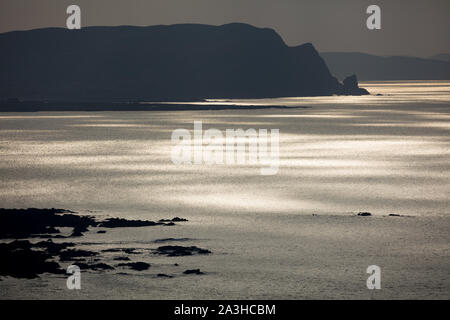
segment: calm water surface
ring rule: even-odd
[[[74,112],[0,113],[0,207],[58,207],[95,215],[155,219],[178,216],[190,219],[187,225],[163,229],[109,232],[102,238],[103,246],[117,242],[146,245],[160,237],[185,237],[196,239],[195,245],[212,249],[214,255],[179,259],[186,267],[199,267],[209,273],[202,278],[182,277],[164,280],[144,275],[124,276],[91,274],[82,295],[96,297],[164,298],[370,298],[374,295],[365,288],[365,268],[372,263],[386,268],[387,288],[377,297],[449,297],[450,160],[450,82],[372,82],[361,84],[376,96],[353,97],[285,98],[281,99],[213,101],[207,103],[251,104],[301,106],[309,108],[249,110],[157,112]],[[202,121],[204,129],[268,128],[280,130],[280,169],[276,176],[260,176],[259,166],[241,165],[174,165],[171,160],[171,132],[179,127],[193,130],[193,121]],[[70,297],[61,279],[54,279],[45,285],[34,280],[19,283],[10,279],[0,284],[4,289],[1,297]],[[152,258],[154,274],[161,270],[176,273],[171,259]],[[351,216],[360,211],[370,211],[376,216],[365,220]],[[414,216],[395,220],[384,216],[391,213]],[[98,241],[98,236],[87,235],[85,241]]]
[[[448,215],[450,133],[450,82],[411,83],[370,83],[365,85],[370,91],[384,96],[355,97],[293,98],[238,102],[312,107],[307,109],[239,111],[124,112],[4,113],[0,115],[0,172],[1,176],[0,201],[4,207],[62,207],[77,210],[85,209],[123,215],[145,214],[150,216],[185,215],[206,220],[250,213],[269,215],[281,213],[302,214],[320,213],[337,214],[368,210],[376,214],[397,213],[419,215]],[[175,166],[170,159],[172,130],[179,128],[193,129],[194,120],[203,121],[203,129],[214,128],[222,129],[253,128],[280,129],[280,170],[276,176],[259,176],[259,166]]]

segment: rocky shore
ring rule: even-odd
[[[163,255],[171,257],[212,254],[209,250],[192,246],[174,246],[169,245],[152,248],[111,248],[98,251],[78,249],[77,244],[73,240],[83,236],[85,232],[90,232],[89,228],[103,228],[95,233],[102,234],[108,232],[102,229],[123,228],[137,228],[161,226],[174,226],[178,223],[188,222],[187,219],[176,217],[172,219],[162,219],[156,222],[147,220],[131,220],[116,218],[108,218],[100,221],[91,216],[83,216],[71,211],[62,209],[42,209],[31,208],[27,209],[0,209],[0,239],[4,241],[0,245],[0,278],[7,276],[18,278],[36,278],[46,273],[53,274],[65,274],[66,272],[60,263],[67,263],[76,264],[81,270],[92,271],[112,271],[124,268],[141,272],[149,270],[152,264],[142,261],[131,261],[130,256],[139,255],[143,258],[149,258],[153,255]],[[112,265],[105,262],[105,254],[112,254],[118,255],[112,258],[118,264]],[[172,238],[154,240],[154,244],[179,240]],[[158,277],[173,277],[174,275],[159,274]],[[203,274],[203,272],[192,273],[187,270],[183,274]],[[62,229],[72,228],[72,231],[63,233]],[[183,238],[179,241],[185,241],[190,239]]]

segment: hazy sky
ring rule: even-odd
[[[274,28],[290,46],[312,41],[319,51],[358,51],[384,55],[397,55],[428,56],[440,53],[450,53],[450,0],[70,0],[0,0],[0,32],[48,27],[65,27],[67,5],[76,4],[82,8],[82,26],[103,25],[145,25],[187,23],[198,23],[218,25],[233,22],[245,22],[256,26]],[[372,4],[378,4],[382,10],[382,31],[371,31],[366,28],[366,8]]]

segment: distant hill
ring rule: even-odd
[[[365,90],[358,88],[354,77],[344,85],[332,76],[322,59],[311,43],[289,48],[274,30],[257,28],[246,24],[235,23],[221,26],[190,24],[142,27],[127,26],[115,27],[89,27],[78,30],[52,28],[12,32],[0,34],[0,99],[58,99],[67,101],[120,100],[187,100],[211,98],[258,98],[288,96],[311,96],[341,94],[367,94]]]
[[[359,79],[364,81],[373,80],[450,80],[450,62],[419,58],[399,56],[384,57],[360,53],[328,52],[320,54],[326,62],[332,74],[336,75],[338,79],[342,79],[350,73],[357,74]]]
[[[445,61],[450,61],[450,54],[448,53],[441,53],[443,54],[438,54],[434,56],[430,57],[430,59]]]

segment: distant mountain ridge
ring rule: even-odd
[[[191,24],[142,27],[127,26],[115,27],[89,27],[78,30],[70,30],[59,28],[38,29],[29,31],[18,31],[0,34],[0,98],[76,100],[80,101],[105,100],[144,100],[149,101],[206,99],[211,98],[259,98],[289,96],[312,96],[342,94],[367,94],[366,90],[358,88],[356,77],[342,84],[330,73],[326,65],[311,43],[289,48],[274,30],[258,28],[245,24],[234,23],[221,26]]]
[[[438,54],[431,57],[429,58],[431,59],[443,61],[450,61],[450,53],[440,53],[442,54]]]
[[[378,80],[450,80],[450,62],[438,60],[436,57],[433,59],[428,59],[412,57],[398,56],[385,57],[355,52],[322,52],[320,54],[326,62],[331,72],[339,78],[337,79],[342,79],[350,73],[357,74],[359,79],[363,81]],[[442,59],[445,55],[439,55]]]

